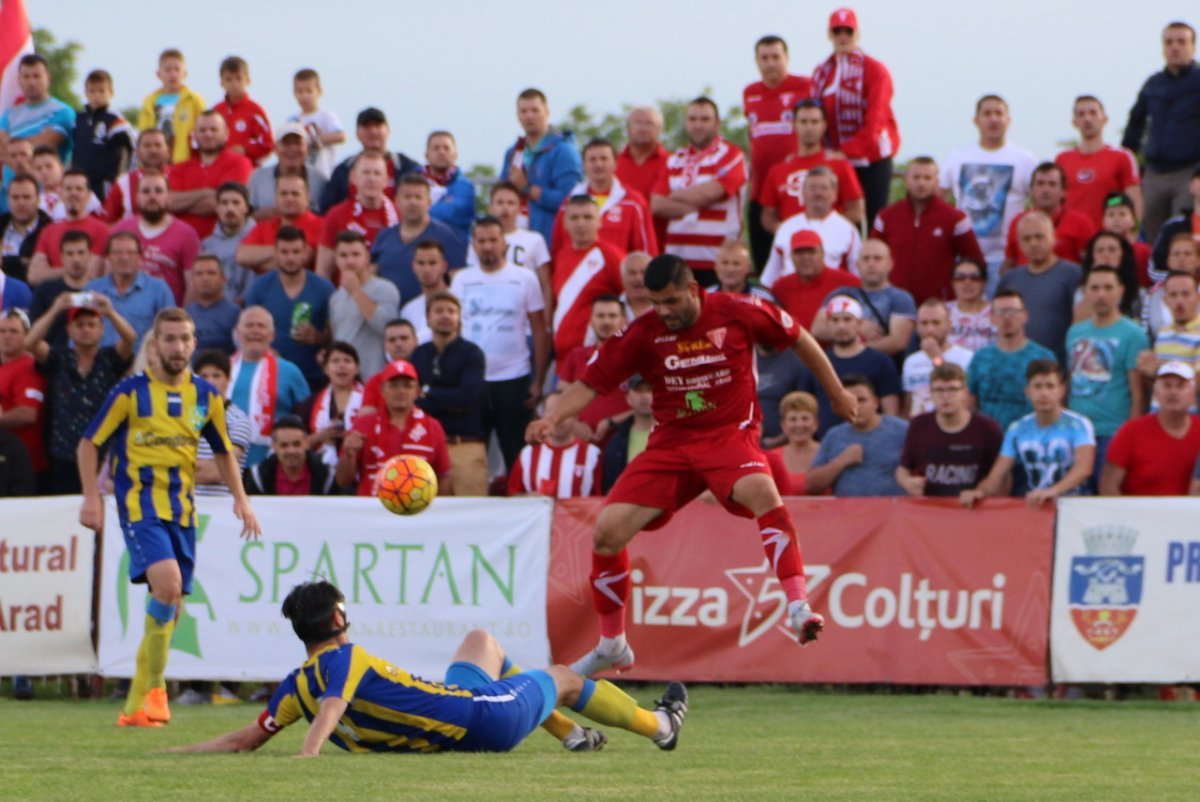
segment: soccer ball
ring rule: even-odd
[[[377,472],[375,482],[375,495],[386,509],[395,514],[408,515],[419,513],[429,506],[437,495],[438,487],[437,476],[428,462],[420,457],[409,455],[398,455],[388,460]]]

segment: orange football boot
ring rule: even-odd
[[[171,717],[168,702],[167,694],[165,688],[152,688],[147,692],[143,706],[144,711],[150,720],[164,724],[169,723]]]
[[[137,711],[132,715],[128,716],[123,713],[119,713],[117,724],[120,727],[128,727],[159,728],[165,726],[162,722],[150,720],[144,708]]]

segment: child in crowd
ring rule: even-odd
[[[237,56],[229,56],[222,61],[219,71],[221,85],[225,92],[225,99],[213,108],[225,119],[229,131],[227,147],[233,151],[244,153],[257,167],[274,151],[274,140],[266,113],[258,104],[249,98],[247,89],[251,82],[247,61]]]
[[[186,63],[181,50],[171,48],[163,51],[159,57],[159,65],[156,74],[161,82],[160,88],[147,96],[144,100],[138,123],[139,130],[160,129],[166,134],[172,157],[172,163],[180,163],[188,160],[192,152],[192,133],[199,116],[207,107],[203,98],[183,84],[187,77]]]
[[[319,73],[310,67],[298,71],[294,77],[294,95],[301,111],[288,117],[288,122],[297,122],[305,128],[309,139],[307,162],[309,167],[319,170],[326,176],[330,176],[336,166],[335,153],[336,146],[346,141],[344,128],[334,113],[318,106],[322,93]]]

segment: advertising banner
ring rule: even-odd
[[[201,497],[197,533],[197,562],[193,594],[186,597],[173,639],[167,674],[170,679],[279,680],[305,660],[304,648],[281,613],[282,600],[297,583],[323,578],[335,583],[345,595],[352,640],[377,656],[424,677],[440,679],[462,637],[473,628],[485,628],[498,638],[518,665],[547,664],[546,577],[552,504],[548,499],[440,499],[424,513],[410,517],[392,516],[371,498],[253,498],[263,532],[261,541],[243,542],[229,499]],[[112,501],[108,507],[101,583],[99,672],[118,677],[131,677],[144,627],[146,588],[129,582],[128,559]]]
[[[1053,509],[1032,510],[1019,500],[990,500],[970,511],[952,501],[903,499],[789,499],[785,501],[799,531],[813,607],[827,618],[827,629],[817,643],[801,648],[786,623],[787,600],[765,558],[756,524],[698,500],[681,511],[662,530],[640,533],[630,545],[633,587],[627,610],[628,637],[637,657],[634,668],[622,676],[634,679],[753,682],[757,681],[966,685],[1027,685],[1045,682]],[[582,498],[559,503],[555,516],[549,587],[550,639],[556,661],[569,663],[594,646],[599,634],[588,577],[591,566],[592,530],[602,502]]]
[[[92,672],[97,665],[92,640],[92,605],[96,535],[78,523],[79,497],[48,498],[8,499],[0,502],[0,632],[0,675],[45,675]]]
[[[1170,683],[1200,680],[1200,539],[1195,526],[1200,503],[1196,498],[1106,498],[1102,499],[1067,499],[1059,502],[1054,573],[1054,603],[1051,621],[1052,675],[1059,682],[1129,682]]]

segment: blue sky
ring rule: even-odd
[[[253,81],[251,92],[276,124],[294,109],[290,76],[300,67],[313,66],[322,72],[326,103],[351,130],[357,110],[371,104],[384,109],[392,125],[391,147],[420,159],[428,131],[446,127],[458,136],[461,163],[496,163],[517,132],[513,98],[524,86],[538,86],[548,94],[555,118],[579,102],[598,112],[667,97],[690,97],[709,85],[721,107],[739,103],[742,86],[756,78],[752,43],[764,33],[778,33],[790,43],[792,71],[806,74],[830,52],[824,28],[835,3],[608,0],[588,4],[539,0],[381,3],[347,0],[330,3],[210,0],[201,3],[68,0],[25,0],[32,23],[84,45],[79,68],[105,67],[115,76],[118,106],[135,105],[155,86],[156,54],[167,45],[181,47],[189,58],[190,85],[213,103],[221,97],[216,67],[224,56],[236,53],[250,61]],[[897,87],[895,105],[902,137],[901,159],[926,153],[939,157],[976,136],[970,119],[976,97],[993,91],[1009,98],[1014,120],[1009,139],[1043,157],[1052,157],[1058,141],[1070,137],[1070,104],[1075,94],[1094,93],[1104,99],[1110,115],[1109,140],[1116,139],[1142,81],[1162,64],[1158,33],[1188,5],[1151,0],[1130,4],[1106,0],[1009,0],[1001,4],[943,0],[892,2],[856,2],[865,51],[888,64]]]

